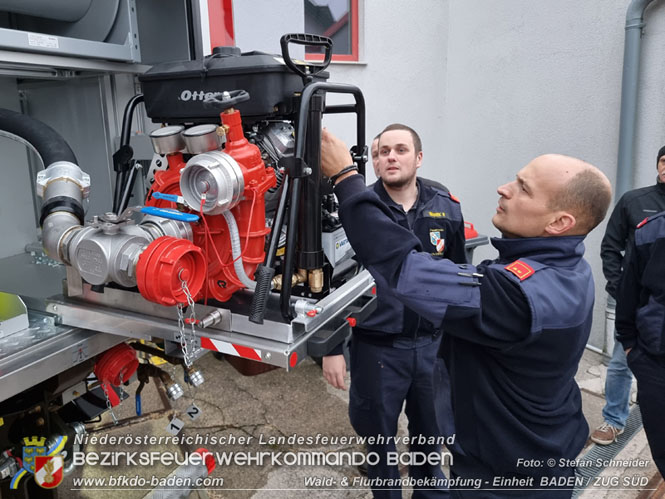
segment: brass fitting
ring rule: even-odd
[[[307,269],[298,269],[296,274],[292,275],[291,283],[292,287],[307,281]],[[271,280],[272,288],[279,291],[282,287],[283,279],[283,274],[278,274]]]
[[[308,279],[310,290],[314,293],[319,293],[323,290],[324,280],[323,270],[320,268],[316,268],[318,269],[313,269],[309,271]]]
[[[277,274],[279,275],[275,275],[271,281],[271,288],[275,290],[281,290],[282,282],[282,274]]]
[[[308,273],[307,269],[297,269],[297,283],[305,283],[307,280]]]

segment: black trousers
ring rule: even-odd
[[[357,434],[364,437],[383,436],[396,436],[399,415],[404,405],[408,421],[409,437],[441,437],[441,413],[445,410],[447,417],[452,419],[452,414],[449,407],[437,407],[436,403],[440,398],[435,392],[435,374],[439,365],[437,356],[441,335],[437,337],[424,337],[396,339],[391,346],[381,346],[365,342],[356,337],[352,339],[350,351],[351,357],[351,381],[349,411],[351,423]],[[388,456],[396,451],[395,442],[367,445],[368,452],[379,457],[378,464],[368,463],[368,479],[399,479],[400,475],[397,464],[389,464]],[[445,477],[438,463],[429,462],[419,465],[409,466],[409,476],[415,479],[430,479],[445,483]],[[447,485],[413,489],[413,499],[449,497]],[[374,498],[389,499],[402,498],[400,487],[373,487]],[[440,445],[413,441],[408,450],[426,455],[440,453]],[[443,389],[437,385],[436,390]]]
[[[663,477],[665,476],[665,356],[653,356],[643,351],[640,347],[636,345],[628,355],[628,365],[637,379],[638,399],[644,427],[655,464]]]

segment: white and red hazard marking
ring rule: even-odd
[[[35,461],[35,480],[40,487],[45,488],[55,488],[62,482],[64,462],[62,455],[57,455],[53,456],[36,456]]]
[[[211,350],[256,361],[262,361],[262,354],[260,350],[219,340],[203,337],[201,337],[201,344],[202,348]]]

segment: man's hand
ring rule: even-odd
[[[322,172],[325,176],[330,177],[334,175],[346,167],[354,163],[345,143],[324,128],[322,131],[321,158],[321,164]]]
[[[630,352],[632,349],[632,347],[629,348],[625,350],[625,355],[627,356]]]
[[[345,390],[347,389],[344,381],[344,377],[346,373],[346,363],[343,355],[334,355],[330,356],[324,356],[322,360],[323,375],[327,382],[334,387],[340,389]]]

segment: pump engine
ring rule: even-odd
[[[134,108],[143,100],[149,118],[162,125],[149,135],[160,167],[151,174],[149,190],[139,206],[128,206],[135,173],[118,167],[114,210],[84,223],[81,205],[89,190],[90,180],[77,166],[71,150],[44,162],[49,167],[38,175],[38,193],[43,199],[41,221],[46,254],[68,265],[66,296],[53,298],[50,306],[65,324],[124,335],[159,337],[178,345],[188,367],[201,347],[291,369],[307,355],[323,355],[348,333],[350,320],[370,313],[374,305],[372,276],[358,268],[336,214],[337,206],[330,187],[320,173],[321,120],[325,113],[355,113],[357,120],[358,145],[352,151],[362,173],[366,160],[363,95],[357,87],[326,82],[332,46],[330,39],[313,35],[285,35],[282,39],[282,57],[256,52],[242,54],[236,47],[221,47],[202,60],[159,64],[140,77],[143,92],[132,99],[126,109],[120,149],[114,157],[117,165],[130,165],[132,153],[127,136]],[[289,44],[322,45],[327,51],[323,65],[297,63],[289,57]],[[355,98],[355,105],[325,106],[326,92],[348,94]]]

